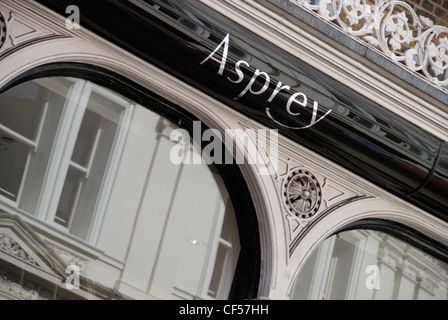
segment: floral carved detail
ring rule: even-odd
[[[9,236],[5,234],[0,234],[0,251],[6,252],[7,253],[15,257],[24,261],[29,264],[36,266],[38,266],[38,265],[34,259],[27,254],[23,249],[14,239]]]
[[[298,170],[293,172],[291,176],[286,179],[284,187],[285,188],[284,195],[286,199],[286,204],[290,212],[295,215],[302,218],[308,218],[314,215],[319,209],[321,202],[321,189],[318,181],[312,174],[305,170]]]
[[[6,294],[10,298],[14,299],[27,300],[48,300],[52,299],[53,293],[47,289],[42,287],[37,284],[30,281],[20,279],[19,275],[12,272],[9,272],[0,268],[0,294],[2,293]]]
[[[436,85],[443,86],[448,85],[448,27],[434,25],[430,19],[417,15],[413,8],[404,1],[386,0],[291,0],[289,1],[304,7],[317,13],[326,20],[333,22],[349,34],[358,37],[382,52],[395,61],[403,63],[411,70],[419,73]]]

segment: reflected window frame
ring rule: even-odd
[[[52,63],[36,67],[20,75],[0,88],[0,94],[13,87],[31,80],[48,77],[71,77],[89,81],[95,84],[111,90],[127,99],[152,111],[184,129],[193,137],[194,122],[201,120],[188,111],[146,87],[108,69],[91,64],[70,62]],[[238,231],[240,235],[240,253],[230,290],[229,299],[255,299],[258,295],[259,282],[261,270],[261,253],[259,227],[254,204],[246,182],[240,168],[237,164],[213,164],[214,170],[218,172],[228,190],[230,198],[235,209]],[[202,125],[201,130],[209,129],[207,125]],[[65,240],[69,241],[78,241],[72,237]],[[86,247],[82,240],[79,245]],[[223,144],[223,151],[227,147]]]
[[[420,283],[419,276],[425,277],[424,273],[432,268],[418,271],[413,264],[424,265],[423,260],[428,259],[429,265],[434,264],[446,270],[441,274],[447,276],[448,256],[448,247],[419,231],[397,222],[385,219],[365,218],[351,223],[341,228],[326,238],[309,256],[293,282],[290,294],[290,298],[294,300],[321,299],[352,300],[368,298],[358,294],[359,289],[366,287],[371,294],[370,299],[412,299],[421,299],[420,291],[430,289],[423,287],[428,284]],[[387,275],[388,270],[394,273],[394,281],[399,281],[392,286],[392,292],[383,292],[381,283],[391,283],[383,278]],[[401,282],[403,276],[413,281],[415,286],[410,297],[408,292],[401,291]],[[367,256],[374,258],[375,262],[365,267]],[[371,240],[378,242],[379,248],[371,247]],[[406,270],[408,263],[413,271]],[[412,272],[417,272],[415,280]],[[346,248],[339,248],[345,244]],[[388,256],[389,250],[392,257]],[[301,277],[301,273],[307,275]],[[337,280],[334,274],[338,274]],[[313,269],[317,265],[317,270]],[[312,271],[312,276],[308,273]],[[339,268],[339,272],[335,269]]]
[[[10,90],[21,90],[21,86],[30,83],[48,92],[44,98],[40,117],[37,121],[38,125],[35,135],[32,140],[33,144],[25,143],[28,148],[17,197],[15,201],[2,198],[3,202],[8,201],[14,206],[62,231],[75,234],[83,240],[93,244],[97,241],[100,231],[101,221],[106,211],[105,204],[112,188],[112,182],[117,170],[117,158],[122,152],[125,138],[124,134],[128,126],[135,105],[111,91],[86,80],[67,77],[40,77],[14,86]],[[115,122],[116,127],[114,136],[110,138],[98,134],[102,130],[97,130],[90,153],[88,163],[77,163],[73,158],[79,142],[79,134],[88,113],[96,113],[103,123],[107,119],[101,115],[108,106],[101,106],[92,99],[96,95],[117,105],[121,110]],[[100,187],[96,188],[97,195],[94,199],[93,209],[84,211],[82,218],[79,211],[80,196],[86,185],[91,184],[94,179]],[[106,152],[107,163],[101,174],[97,174],[93,165],[99,161]],[[62,201],[68,198],[72,200],[65,215],[67,221],[62,221],[61,216]],[[2,125],[1,131],[14,137],[21,137],[20,133]],[[69,178],[73,175],[77,177],[77,182],[70,194],[67,194]],[[105,138],[113,140],[108,149],[99,148],[103,143]],[[44,126],[55,127],[53,135],[44,134]],[[36,168],[36,164],[44,154],[47,161]],[[35,181],[36,171],[42,171],[45,175]],[[56,108],[60,116],[55,119],[50,113]],[[77,226],[73,227],[73,220],[78,220]],[[60,101],[52,101],[55,96],[59,97]],[[2,95],[7,94],[9,90],[3,90]],[[34,200],[29,203],[29,197]],[[79,221],[81,218],[88,222]]]

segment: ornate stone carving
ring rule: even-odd
[[[9,298],[24,300],[51,300],[53,295],[52,292],[32,282],[25,280],[21,280],[19,276],[15,273],[0,269],[0,294],[4,294]]]
[[[10,52],[12,52],[20,47],[23,47],[34,44],[40,41],[49,40],[57,38],[65,38],[71,36],[70,32],[62,27],[60,21],[54,21],[53,25],[49,26],[42,23],[40,17],[31,9],[29,7],[25,8],[21,2],[16,0],[12,0],[8,1],[4,1],[0,3],[0,57],[5,56]]]
[[[396,61],[404,63],[411,70],[419,73],[436,85],[443,86],[448,85],[448,28],[442,26],[434,25],[430,19],[417,15],[411,6],[402,1],[388,0],[334,0],[290,0],[291,2],[304,7],[317,13],[326,20],[333,22],[348,34],[358,37]]]
[[[279,195],[284,212],[284,216],[287,227],[289,231],[288,237],[290,246],[288,254],[292,254],[300,240],[306,233],[309,228],[322,218],[330,214],[335,210],[341,207],[363,199],[370,198],[362,188],[353,188],[341,183],[339,178],[332,175],[327,175],[327,173],[316,159],[310,161],[313,157],[303,152],[295,154],[294,159],[288,157],[282,147],[278,161],[279,168],[275,177],[276,178]],[[293,153],[298,152],[292,147],[289,152]]]
[[[309,171],[298,169],[300,170],[295,171],[286,179],[284,187],[285,188],[284,195],[286,199],[285,203],[291,213],[302,218],[308,218],[314,215],[319,209],[322,197],[320,184],[314,176]]]
[[[30,255],[24,251],[22,247],[12,238],[9,236],[5,234],[0,234],[0,250],[9,254],[31,265],[38,266],[38,265]]]

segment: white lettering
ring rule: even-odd
[[[368,265],[366,269],[366,274],[370,274],[367,278],[365,282],[366,288],[370,290],[375,289],[380,289],[380,274],[379,267],[375,265]]]
[[[269,86],[270,82],[270,78],[268,74],[257,69],[254,73],[253,77],[252,78],[249,82],[244,90],[235,98],[233,99],[237,100],[246,94],[247,91],[251,91],[250,92],[255,95],[258,95],[264,92]],[[263,86],[257,91],[252,91],[252,86],[258,76],[262,76],[265,78],[265,82]]]
[[[260,129],[256,130],[246,129],[225,129],[224,132],[225,141],[223,141],[221,132],[216,129],[208,129],[203,132],[202,136],[199,136],[201,132],[201,121],[194,121],[193,126],[193,135],[197,135],[195,139],[189,139],[188,132],[183,129],[175,129],[170,135],[170,140],[177,142],[170,150],[170,158],[172,163],[176,165],[183,164],[224,164],[244,164],[251,164],[256,165],[261,175],[271,175],[278,171],[278,129]],[[190,143],[191,140],[196,140],[197,147],[192,147]],[[204,148],[201,142],[207,142]]]
[[[78,266],[74,265],[69,265],[66,269],[66,273],[69,274],[65,282],[66,288],[70,290],[77,289],[75,290],[80,289],[80,269]]]
[[[220,132],[216,129],[208,129],[204,131],[202,138],[203,141],[212,141],[205,146],[202,152],[202,157],[205,163],[209,165],[210,164],[222,164],[222,137]]]
[[[236,83],[240,83],[244,79],[244,75],[243,71],[241,71],[240,65],[243,64],[244,64],[248,67],[250,67],[248,63],[242,59],[235,64],[235,70],[238,75],[238,79],[234,80],[230,79],[230,77],[227,77],[227,80],[228,78],[230,82]]]
[[[201,65],[211,58],[216,61],[219,61],[217,60],[218,59],[212,58],[215,54],[220,48],[220,47],[224,45],[223,53],[222,58],[220,63],[220,67],[218,71],[218,74],[222,76],[223,72],[225,68],[228,53],[229,39],[230,34],[227,34],[225,38],[223,40],[214,50],[211,54],[200,63]]]
[[[247,158],[248,163],[252,164],[256,163],[253,157],[257,152],[257,147],[250,136],[255,137],[255,131],[250,129],[246,130],[240,129],[234,129],[233,132],[234,136],[240,143],[241,148],[237,148],[236,152],[236,156],[235,156],[237,164],[245,164],[245,158]]]
[[[282,87],[282,82],[278,82],[277,86],[276,87],[268,100],[268,102],[272,102],[272,101],[278,93],[282,90],[290,90],[290,86],[287,85],[283,86]]]
[[[323,119],[326,116],[332,111],[330,110],[329,110],[320,118],[316,121],[317,114],[318,108],[318,102],[316,101],[314,101],[313,108],[313,112],[311,121],[309,126],[311,126]]]
[[[269,88],[271,81],[269,74],[258,69],[256,69],[249,82],[243,90],[233,100],[237,100],[244,96],[248,92],[254,95],[259,95],[265,92]],[[211,58],[220,64],[218,74],[222,76],[226,65],[230,38],[230,34],[229,33],[213,51],[212,53],[200,63],[201,65]],[[275,119],[271,114],[269,107],[265,108],[266,113],[269,118],[280,126],[291,129],[303,129],[311,127],[323,119],[333,111],[329,110],[318,119],[318,112],[319,106],[317,101],[314,101],[311,119],[308,125],[298,127],[288,126],[285,123]],[[291,95],[288,100],[286,106],[286,112],[292,116],[298,116],[302,113],[292,108],[294,103],[306,108],[308,104],[308,98],[303,92],[296,92]],[[227,76],[227,79],[231,82],[237,84],[241,83],[244,79],[244,73],[241,68],[242,65],[250,67],[250,64],[246,61],[240,60],[235,63],[235,71],[238,76],[237,80]],[[292,88],[288,85],[285,85],[279,81],[267,101],[271,103],[282,90],[288,91]],[[256,82],[260,78],[264,78],[264,84],[258,89],[253,87]],[[214,58],[214,56],[221,47],[223,47],[223,54],[221,60]],[[200,141],[194,138],[193,141]]]
[[[66,20],[66,28],[70,30],[76,29],[80,29],[80,11],[78,6],[74,5],[68,5],[66,9],[66,14],[71,14]]]
[[[243,64],[247,66],[248,67],[250,66],[247,62],[243,60],[239,60],[235,65],[235,68],[236,72],[238,75],[239,76],[237,80],[233,80],[228,77],[228,80],[232,82],[237,84],[241,82],[244,78],[244,74],[241,70],[240,65]]]
[[[183,129],[176,129],[178,130],[173,130],[170,135],[170,141],[174,141],[177,142],[175,146],[171,148],[170,153],[170,158],[173,164],[179,165],[179,164],[183,162],[186,157],[187,156],[185,155],[189,153],[185,151],[189,149],[190,140],[188,131]]]
[[[287,103],[286,109],[288,113],[294,116],[296,116],[300,115],[300,112],[295,113],[291,111],[291,106],[293,102],[295,102],[306,108],[307,102],[307,96],[304,94],[300,92],[292,95],[289,99]],[[296,96],[297,97],[300,96],[303,98],[303,101],[300,101],[296,100]]]
[[[187,304],[186,307],[180,307],[179,312],[179,314],[184,315],[206,315],[208,319],[210,317],[213,311],[213,307],[199,307],[189,306],[189,304]]]

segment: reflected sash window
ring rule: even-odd
[[[15,87],[0,95],[0,162],[1,166],[0,175],[0,194],[13,202],[26,209],[35,207],[38,195],[40,194],[45,171],[49,161],[51,150],[62,115],[64,103],[71,85],[66,82],[60,83],[52,91],[48,86],[45,80],[27,82]]]
[[[170,157],[173,150],[181,146],[183,155],[201,159],[201,150],[196,150],[188,135],[180,145],[171,135],[178,127],[160,115],[110,90],[86,80],[62,77],[51,77],[24,82],[0,94],[0,212],[24,217],[39,237],[43,237],[54,250],[41,249],[53,263],[49,269],[79,268],[84,278],[79,292],[71,292],[66,296],[83,298],[96,291],[101,298],[148,299],[226,299],[229,294],[240,250],[240,242],[233,204],[223,181],[215,167],[204,163],[186,164],[175,163]],[[56,290],[62,297],[65,289],[63,279],[59,283],[62,289],[27,271],[28,280],[37,281],[49,291]],[[8,272],[20,274],[20,260],[17,265],[11,264]],[[0,231],[9,226],[0,216]],[[3,261],[0,251],[0,274]],[[24,248],[27,244],[25,240],[21,240]]]
[[[352,230],[342,232],[327,239],[314,251],[301,270],[294,284],[291,297],[295,300],[437,300],[448,300],[448,264],[424,252],[408,243],[383,232],[370,230]]]
[[[120,133],[126,124],[126,116],[132,112],[131,104],[118,95],[86,81],[68,78],[43,78],[21,84],[0,95],[0,132],[2,144],[0,179],[0,194],[14,205],[28,213],[65,229],[69,232],[89,241],[96,237],[91,228],[94,219],[101,219],[105,209],[101,207],[110,192],[105,182],[114,177],[114,157],[121,152]]]

